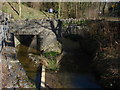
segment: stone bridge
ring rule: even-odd
[[[68,19],[52,20],[53,19],[49,20],[45,19],[35,20],[37,19],[29,20],[23,20],[11,22],[9,25],[9,31],[10,33],[14,33],[15,45],[16,46],[21,43],[24,44],[24,42],[28,42],[28,46],[35,48],[36,47],[41,44],[41,39],[44,40],[47,36],[48,42],[49,42],[52,36],[52,39],[56,37],[59,42],[59,40],[60,38],[70,34],[79,35],[83,37],[85,36],[86,31],[90,31],[89,27],[85,24],[88,23],[85,21],[94,21],[95,24],[95,21],[101,22],[104,21],[102,18],[95,19],[97,18],[87,19],[82,18],[80,19]],[[50,37],[48,40],[48,36],[50,35]]]
[[[53,32],[58,40],[60,40],[58,39],[65,36],[63,35],[74,34],[79,34],[83,33],[81,31],[84,27],[84,29],[88,29],[83,26],[80,26],[76,24],[79,22],[84,21],[84,19],[69,19],[53,20],[39,20],[33,19],[35,20],[25,20],[21,21],[11,22],[9,30],[11,30],[8,32],[13,33],[14,33],[15,43],[16,47],[19,43],[23,43],[22,44],[27,41],[31,41],[31,44],[34,46],[38,46],[34,44],[34,45],[32,44],[36,42],[37,45],[38,43],[38,42],[41,38],[46,37],[50,34],[52,33],[53,35]]]
[[[46,41],[49,43],[49,41],[54,40],[54,38],[58,38],[57,39],[58,42],[60,38],[65,36],[68,35],[73,34],[82,35],[83,37],[84,33],[83,31],[88,30],[90,29],[86,26],[84,25],[80,25],[86,23],[85,20],[86,22],[86,20],[82,18],[80,19],[69,19],[53,20],[46,20],[48,19],[42,20],[35,20],[37,19],[29,20],[23,20],[19,21],[11,22],[9,28],[10,26],[9,31],[10,33],[14,33],[15,46],[16,46],[21,43],[24,44],[27,42],[28,42],[27,45],[28,46],[35,49],[39,50],[40,47],[37,47],[42,43],[41,40],[45,40],[45,38],[47,38]],[[44,44],[44,45],[48,45],[49,44]]]
[[[22,21],[11,22],[9,30],[9,32],[14,34],[14,36],[15,46],[16,46],[21,43],[21,44],[29,46],[31,48],[39,50],[40,48],[44,48],[42,50],[44,49],[44,51],[51,47],[52,47],[51,49],[55,47],[58,53],[59,52],[61,51],[54,45],[57,45],[59,43],[57,39],[61,37],[62,35],[61,30],[62,32],[62,22],[59,20],[24,20]],[[41,44],[43,45],[40,45]]]
[[[11,43],[16,45],[15,46],[16,46],[21,43],[22,44],[26,44],[30,47],[38,50],[41,49],[41,50],[44,49],[46,51],[51,48],[56,50],[60,52],[60,50],[57,46],[53,46],[57,44],[58,44],[59,39],[59,38],[63,37],[68,34],[77,34],[84,35],[84,29],[87,30],[89,30],[89,28],[84,26],[85,25],[77,25],[83,23],[81,22],[82,20],[84,24],[85,19],[76,19],[58,20],[39,20],[33,19],[35,20],[29,20],[15,21],[10,23],[9,26],[8,34],[7,35],[9,41],[10,39],[10,44],[8,41],[7,44],[10,47],[7,47],[7,50],[5,50],[6,55],[3,55],[2,58],[2,62],[5,61],[5,63],[11,70],[10,75],[13,75],[13,71],[17,78],[19,74],[19,73],[15,73],[18,71],[14,68],[15,72],[11,69],[11,65],[13,68],[15,64],[13,66],[13,63],[19,63],[19,60],[13,58],[11,59],[10,55],[16,57],[16,55],[15,48],[13,47],[14,45],[13,44],[11,49]],[[11,82],[10,82],[13,86],[8,85],[4,87],[17,87],[13,85],[14,81],[10,78],[9,78]],[[19,67],[17,68],[21,68],[20,65],[18,65]],[[24,72],[21,71],[22,69],[21,70],[20,74]],[[20,80],[16,79],[16,82]],[[10,60],[5,59],[6,57]],[[2,53],[4,54],[4,50]],[[5,83],[9,84],[8,82]],[[57,38],[58,40],[56,40]],[[22,80],[24,80],[23,78]],[[21,85],[20,87],[22,87]],[[15,54],[12,54],[13,53]],[[25,75],[25,72],[24,73]],[[27,84],[27,81],[26,82]]]

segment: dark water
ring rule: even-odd
[[[80,57],[76,55],[68,54],[64,56],[62,60],[64,60],[61,64],[60,70],[55,74],[55,77],[53,77],[51,76],[55,73],[48,72],[48,74],[46,74],[50,76],[47,76],[48,81],[55,82],[55,84],[51,85],[51,87],[54,86],[52,87],[59,88],[101,88],[99,84],[97,83],[96,79],[92,73],[91,74],[91,70],[88,64],[86,64],[86,60],[84,58],[83,62]],[[80,62],[78,61],[77,60],[80,60]],[[48,85],[50,84],[49,82]],[[77,61],[77,63],[75,62]]]
[[[48,75],[47,78],[49,82],[50,82],[51,78],[53,80],[52,82],[56,88],[100,88],[100,87],[97,82],[94,76],[91,72],[91,68],[89,66],[89,58],[83,53],[77,52],[77,50],[79,47],[78,43],[74,42],[70,40],[64,39],[62,43],[63,43],[63,47],[66,52],[66,53],[63,57],[61,61],[61,65],[60,70],[56,73],[55,78],[51,76],[54,76],[53,72],[51,75],[48,71],[47,74]],[[17,56],[26,71],[27,76],[32,80],[35,82],[39,82],[40,80],[40,73],[38,72],[38,68],[35,64],[28,56],[28,47],[24,46],[25,45],[21,45],[17,46],[18,50]],[[37,51],[33,50],[32,50],[34,54]],[[49,84],[48,85],[49,87]]]
[[[48,71],[47,74],[49,76],[46,76],[48,80],[51,83],[47,83],[50,87],[61,88],[80,88],[84,89],[95,88],[101,88],[99,84],[98,84],[96,79],[94,75],[93,76],[92,71],[89,63],[90,61],[90,59],[86,54],[79,50],[80,46],[79,48],[79,43],[77,42],[75,42],[71,40],[63,38],[62,41],[63,48],[65,52],[64,56],[62,58],[60,66],[60,70],[53,76],[54,72],[52,73]]]

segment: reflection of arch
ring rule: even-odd
[[[14,36],[15,40],[14,38],[15,42],[15,46],[18,46],[16,45],[21,44],[27,46],[32,49],[37,50],[39,50],[39,45],[40,47],[39,43],[40,44],[38,39],[38,35],[16,35]]]

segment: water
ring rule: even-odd
[[[57,73],[48,71],[47,74],[46,78],[48,79],[46,83],[47,83],[47,84],[50,88],[54,87],[55,88],[80,88],[84,89],[95,88],[101,88],[99,84],[97,82],[95,77],[92,73],[92,71],[89,63],[90,61],[90,59],[86,54],[79,50],[79,45],[78,43],[71,40],[63,39],[62,40],[63,47],[64,49],[66,54],[63,57],[61,61],[61,64],[60,69]]]
[[[46,83],[48,87],[53,88],[53,87],[56,88],[101,88],[97,82],[94,76],[91,72],[91,69],[89,65],[89,58],[85,53],[77,52],[76,51],[79,47],[78,43],[74,42],[70,40],[65,39],[62,43],[64,47],[63,48],[65,49],[66,53],[63,57],[61,61],[61,65],[60,69],[57,73],[49,71],[46,72]],[[18,47],[17,45],[18,51],[18,55],[17,53],[18,58],[26,71],[27,75],[32,81],[37,82],[37,86],[39,84],[40,86],[40,72],[39,74],[38,68],[35,64],[28,56],[28,47],[23,45],[19,45]],[[33,50],[33,54],[34,53],[37,51]],[[69,43],[69,47],[68,45]]]
[[[58,75],[60,81],[61,78],[62,83],[61,81],[61,86],[59,86],[56,85],[57,88],[62,88],[60,87],[67,88],[85,88],[83,89],[90,88],[101,88],[97,83],[94,77],[90,74],[84,74],[70,73],[66,72],[68,73],[59,73],[59,77]],[[59,83],[57,84],[59,85]]]

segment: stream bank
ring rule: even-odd
[[[102,88],[100,87],[107,88],[114,88],[117,84],[117,88],[119,84],[119,68],[117,68],[119,65],[119,58],[112,60],[110,54],[110,58],[106,59],[101,59],[100,61],[100,57],[97,58],[99,59],[96,59],[96,56],[99,56],[100,53],[98,52],[102,50],[102,53],[103,53],[107,50],[109,51],[110,49],[110,52],[105,54],[109,54],[112,50],[114,52],[111,47],[110,45],[111,41],[110,38],[112,38],[112,40],[113,48],[117,46],[117,48],[115,52],[118,50],[119,50],[119,32],[115,32],[119,29],[119,22],[111,22],[99,20],[96,21],[92,21],[90,22],[92,23],[88,24],[89,28],[87,26],[87,31],[86,29],[83,31],[87,32],[87,34],[83,34],[85,38],[83,38],[79,37],[77,41],[77,42],[72,39],[65,37],[67,38],[62,38],[65,40],[61,40],[62,42],[63,50],[65,54],[64,55],[62,58],[60,68],[58,72],[47,71],[46,74],[46,82],[47,87],[52,88],[65,88],[69,87],[73,88],[78,87],[78,88],[83,87],[85,88],[83,84],[85,82],[88,85],[85,87],[91,88],[89,87]],[[94,42],[95,40],[100,43],[98,45],[96,44],[98,43]],[[93,82],[93,84],[91,86],[89,82]],[[118,52],[115,54],[113,54],[119,56]],[[114,41],[117,41],[118,45],[114,44],[117,43]],[[114,35],[112,35],[112,32],[114,32]],[[107,79],[111,77],[113,78],[111,79]],[[117,83],[113,85],[114,82],[116,82]],[[96,45],[97,47],[99,49],[96,49]],[[109,56],[106,55],[105,58]],[[79,82],[79,80],[84,82]],[[112,76],[117,75],[114,77]],[[71,31],[73,30],[72,28]],[[82,75],[82,80],[81,78]],[[86,81],[87,78],[87,83]],[[96,81],[97,78],[97,83]],[[60,82],[63,81],[65,82]]]

